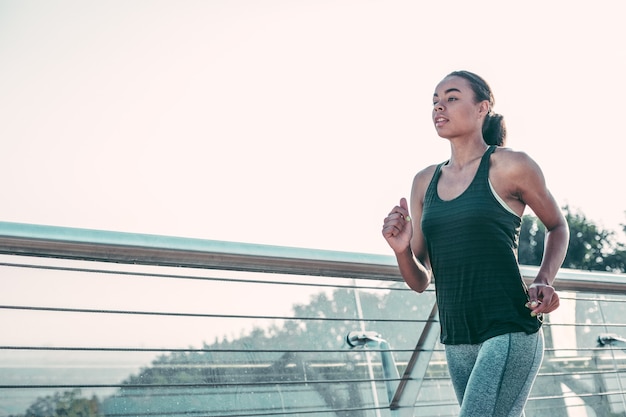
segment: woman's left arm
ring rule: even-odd
[[[514,152],[515,163],[509,166],[514,167],[512,171],[512,178],[516,186],[518,198],[530,208],[546,228],[545,244],[543,258],[537,275],[534,281],[529,287],[529,306],[532,316],[553,311],[559,306],[559,299],[552,285],[565,258],[569,242],[569,227],[563,214],[553,196],[548,189],[542,171],[537,163],[524,153]]]

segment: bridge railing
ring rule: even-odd
[[[0,417],[25,414],[27,408],[62,402],[69,404],[97,404],[100,414],[108,416],[343,416],[456,416],[458,412],[438,335],[438,326],[433,290],[417,295],[404,286],[392,256],[339,252],[0,222]],[[526,416],[625,416],[626,319],[626,275],[561,270],[556,284],[563,306],[545,318],[546,356],[526,410]],[[525,278],[531,280],[536,268],[522,267]]]

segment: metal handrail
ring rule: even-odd
[[[17,223],[0,222],[0,254],[6,254],[119,263],[260,272],[271,271],[276,273],[368,279],[400,280],[394,258],[390,256],[277,246],[142,234]]]
[[[148,265],[171,266],[256,272],[272,271],[276,273],[401,281],[395,258],[390,255],[369,254],[255,244],[143,234],[5,222],[0,222],[0,254],[23,255],[43,257]],[[591,291],[599,293],[624,293],[626,289],[626,279],[624,274],[570,270],[562,269],[557,274],[557,289],[571,291]],[[521,270],[525,280],[532,280],[536,275],[538,267],[522,266]]]

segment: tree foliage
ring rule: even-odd
[[[176,352],[159,357],[148,367],[127,379],[118,394],[103,401],[103,410],[108,414],[139,412],[148,408],[176,414],[178,410],[172,404],[179,402],[189,410],[225,409],[247,412],[247,402],[252,401],[254,409],[273,408],[282,403],[315,401],[310,394],[333,410],[347,410],[335,413],[336,417],[365,417],[362,408],[364,391],[370,392],[371,388],[367,382],[359,383],[353,381],[368,381],[367,368],[358,364],[363,362],[364,350],[350,350],[345,341],[349,332],[360,330],[361,320],[366,330],[380,333],[394,349],[403,349],[395,355],[398,361],[407,361],[434,303],[434,293],[417,295],[400,282],[388,289],[379,291],[359,291],[357,295],[352,288],[340,288],[315,294],[308,304],[293,305],[294,318],[267,329],[258,328],[236,340],[222,340],[203,347],[202,351]],[[167,383],[209,385],[215,393],[230,385],[240,384],[235,395],[214,396],[209,405],[209,395],[169,394],[165,397],[157,387],[140,392],[135,388],[139,385],[156,386]],[[303,385],[295,391],[289,385],[279,388],[284,382]],[[307,384],[307,381],[328,382]],[[256,384],[266,388],[260,390]]]
[[[607,256],[605,261],[607,265],[610,265],[613,269],[617,271],[626,272],[626,243],[622,242],[618,242],[616,245],[615,250]],[[626,234],[626,224],[622,224],[622,231],[625,236]]]
[[[17,417],[101,417],[99,400],[94,395],[90,400],[81,396],[81,390],[75,390],[62,393],[56,393],[53,395],[39,398],[28,408],[23,416],[14,416]]]
[[[570,229],[570,235],[568,251],[563,266],[565,268],[598,271],[626,272],[626,244],[616,241],[616,233],[602,228],[579,212],[573,210],[566,205],[563,209]],[[545,236],[545,227],[535,215],[525,215],[522,219],[518,252],[520,265],[540,265],[542,258]]]

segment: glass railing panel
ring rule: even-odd
[[[624,334],[624,296],[617,294],[604,294],[592,292],[571,292],[565,291],[561,293],[562,302],[560,308],[546,318],[547,322],[544,327],[546,339],[546,351],[543,365],[534,387],[527,409],[527,417],[545,415],[548,409],[552,416],[568,416],[576,410],[576,415],[587,416],[625,416],[624,399],[624,388],[620,374],[624,368],[626,356],[624,352],[609,346],[603,346],[597,342],[600,336],[609,333]]]
[[[349,331],[374,331],[388,338],[400,370],[410,357],[434,301],[433,293],[424,295],[416,306],[414,294],[396,281],[260,273],[133,265],[4,255],[0,257],[0,280],[4,290],[0,295],[2,403],[11,405],[3,415],[22,413],[39,398],[56,396],[60,399],[97,397],[105,415],[183,415],[208,413],[212,415],[319,414],[332,414],[340,410],[350,414],[386,414],[388,401],[380,355],[375,349],[352,349],[344,342]]]
[[[405,416],[404,410],[389,409],[389,393],[400,381],[391,377],[383,359],[390,351],[400,377],[409,367],[434,305],[434,289],[420,295],[410,291],[400,280],[392,258],[386,257],[228,244],[192,241],[175,238],[130,237],[139,247],[124,248],[125,235],[68,230],[71,242],[36,241],[31,249],[39,256],[0,255],[0,412],[0,417],[23,415],[28,407],[64,402],[86,406],[94,400],[103,416],[323,416],[370,417]],[[625,415],[624,396],[626,345],[620,338],[626,335],[623,282],[619,276],[565,271],[559,289],[563,306],[545,318],[546,356],[527,408],[526,416],[584,417]],[[411,411],[417,416],[457,416],[458,408],[448,375],[442,346],[435,342],[416,353],[429,358]],[[353,346],[345,339],[354,332],[373,334],[387,345]],[[10,246],[26,247],[14,233],[20,227],[11,227]],[[65,236],[65,230],[53,229],[54,234]],[[40,230],[35,227],[32,234],[39,240]],[[114,256],[107,262],[109,248]]]

